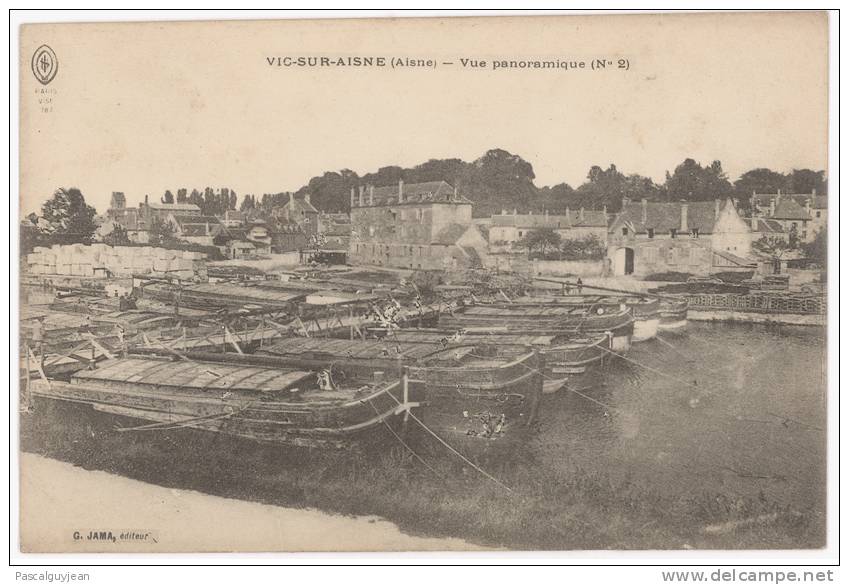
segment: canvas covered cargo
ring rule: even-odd
[[[152,431],[192,428],[238,436],[260,441],[312,447],[338,447],[350,445],[353,439],[395,423],[413,405],[399,379],[374,386],[354,386],[324,390],[316,387],[315,374],[303,370],[164,359],[148,357],[130,357],[104,361],[97,369],[78,372],[67,382],[37,380],[30,385],[30,392],[36,397],[87,404],[103,412],[144,422],[119,425],[118,432]]]

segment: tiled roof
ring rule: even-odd
[[[202,224],[209,223],[211,226],[220,224],[220,219],[214,216],[194,215],[187,215],[171,214],[171,216],[179,225],[188,224]]]
[[[449,224],[437,233],[433,238],[431,243],[437,244],[450,245],[455,244],[470,227],[469,225],[455,224]]]
[[[183,223],[180,230],[183,236],[197,237],[202,236],[215,236],[222,232],[224,228],[219,224],[195,223]]]
[[[827,196],[823,195],[805,194],[785,194],[757,194],[753,195],[755,205],[759,207],[769,207],[772,201],[776,201],[777,207],[781,201],[789,200],[793,200],[801,207],[805,207],[806,203],[810,203],[811,208],[816,209],[827,209]]]
[[[751,266],[757,263],[753,261],[736,255],[726,251],[718,250],[713,250],[713,253],[717,255],[734,264],[741,266]]]
[[[299,195],[290,193],[290,199],[281,205],[276,207],[276,209],[282,209],[288,207],[294,201],[293,208],[297,208],[309,212],[319,213],[317,209],[306,199],[305,195]]]
[[[434,181],[421,183],[403,184],[403,204],[411,204],[432,202],[462,204],[471,204],[471,201],[461,194],[454,195],[455,188],[444,181]],[[373,205],[377,206],[381,205],[398,204],[399,186],[373,187]],[[363,198],[363,206],[370,206],[370,188],[366,186]]]
[[[793,199],[782,197],[778,202],[771,217],[778,219],[795,220],[805,220],[810,219],[809,213]]]
[[[755,232],[768,233],[783,233],[784,230],[780,222],[773,219],[758,217],[756,220],[756,225]]]
[[[616,230],[624,223],[630,223],[637,233],[645,233],[649,227],[660,233],[668,232],[672,229],[681,230],[682,205],[687,205],[687,230],[698,229],[701,234],[712,234],[716,217],[716,201],[711,201],[686,203],[678,202],[667,203],[651,202],[646,202],[646,221],[643,223],[643,202],[631,202],[626,205],[611,225],[611,230]],[[729,203],[720,204],[720,210]]]
[[[541,228],[564,229],[570,227],[607,227],[607,217],[603,211],[589,210],[584,210],[582,219],[580,210],[569,210],[568,214],[555,215],[529,214],[496,215],[492,216],[492,226],[514,226],[518,228]]]
[[[146,204],[152,209],[167,211],[173,211],[177,212],[182,211],[200,211],[200,209],[197,205],[185,203],[164,203],[153,201]]]

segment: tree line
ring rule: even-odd
[[[473,213],[477,217],[486,217],[504,210],[525,212],[548,210],[553,213],[581,207],[599,210],[606,206],[611,213],[620,210],[622,199],[661,201],[701,201],[728,197],[737,198],[744,211],[748,206],[752,192],[767,193],[777,192],[826,194],[827,184],[824,171],[797,169],[785,174],[765,168],[751,169],[732,182],[718,160],[703,165],[689,157],[666,174],[662,184],[637,173],[625,174],[613,163],[604,168],[596,164],[590,168],[584,182],[576,187],[563,183],[537,188],[532,164],[521,157],[502,149],[492,149],[470,163],[456,158],[431,160],[410,168],[387,166],[361,176],[349,169],[325,173],[312,179],[297,191],[298,195],[310,192],[312,203],[322,212],[346,212],[350,210],[350,190],[364,184],[379,186],[397,185],[402,178],[407,184],[443,180],[456,187],[474,203]]]

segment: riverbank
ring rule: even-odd
[[[827,323],[827,315],[821,314],[760,313],[725,310],[703,310],[691,307],[688,310],[688,319],[693,321],[735,323],[751,323],[769,325],[783,325],[805,327],[817,327],[824,328]]]
[[[187,552],[340,551],[436,551],[483,550],[478,546],[453,538],[425,538],[404,534],[394,524],[375,516],[350,517],[330,514],[311,509],[293,509],[208,495],[196,491],[162,487],[99,471],[86,470],[70,464],[23,452],[20,459],[21,479],[21,529],[21,548],[23,552]]]

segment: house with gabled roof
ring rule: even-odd
[[[223,232],[225,228],[216,216],[207,216],[191,214],[187,215],[171,213],[165,217],[164,221],[172,227],[175,237],[181,240],[201,245],[212,246],[216,237]]]
[[[286,202],[282,205],[273,207],[270,213],[272,219],[278,220],[284,224],[293,223],[297,224],[307,238],[317,234],[319,229],[319,211],[311,204],[311,197],[309,193],[299,194],[288,192]]]
[[[795,237],[802,242],[809,242],[813,240],[818,232],[827,226],[827,212],[828,208],[826,196],[817,195],[815,190],[808,194],[793,194],[783,193],[779,190],[776,194],[753,193],[750,200],[753,217],[767,218],[779,222],[787,234],[796,233]]]
[[[608,271],[615,275],[633,274],[639,276],[667,272],[680,272],[703,275],[717,272],[754,269],[754,261],[751,257],[752,232],[749,225],[739,214],[732,199],[694,202],[650,202],[646,200],[635,202],[624,199],[621,212],[613,218],[608,231]]]
[[[486,253],[487,243],[486,238],[472,221],[472,202],[446,181],[437,181],[409,184],[399,181],[397,186],[380,186],[364,185],[351,190],[351,241],[349,247],[349,261],[354,264],[363,264],[412,269],[449,269],[467,266],[478,266]]]
[[[586,210],[582,208],[571,210],[567,207],[564,213],[559,214],[539,213],[519,213],[514,209],[512,213],[503,209],[501,215],[492,215],[489,224],[489,234],[490,250],[509,249],[517,242],[521,241],[529,232],[543,228],[553,230],[564,240],[576,240],[591,236],[595,236],[601,243],[606,243],[608,230],[608,218],[606,210]]]

